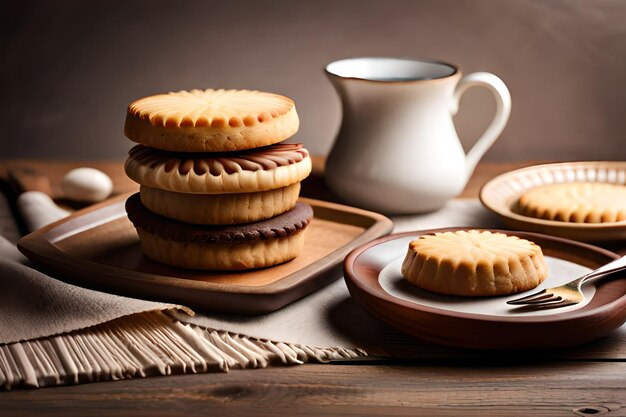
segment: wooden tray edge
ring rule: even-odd
[[[165,278],[169,281],[178,280],[193,288],[197,284],[197,290],[202,290],[202,301],[190,302],[179,297],[166,298],[155,294],[150,295],[150,291],[139,294],[135,292],[121,291],[113,284],[102,284],[103,278],[94,282],[94,286],[89,285],[79,278],[74,278],[96,264],[102,277],[118,277],[121,268],[88,261],[63,252],[54,246],[45,236],[51,230],[73,219],[122,201],[134,193],[127,193],[79,211],[21,238],[18,242],[18,249],[26,256],[46,271],[52,272],[55,276],[61,276],[72,284],[100,290],[106,289],[129,296],[146,297],[186,305],[204,310],[245,314],[261,314],[274,311],[323,287],[341,276],[342,260],[352,249],[370,240],[390,233],[393,227],[392,220],[380,214],[339,204],[305,198],[300,199],[317,208],[338,211],[364,219],[369,219],[369,227],[351,242],[338,248],[324,257],[276,282],[253,288],[242,286],[194,282],[183,278],[165,276],[130,270],[124,270],[128,279],[136,279],[136,285],[140,285],[147,280]],[[233,310],[223,303],[222,297],[240,297],[243,301],[238,303],[240,308]],[[190,299],[195,299],[194,288],[176,289],[190,294]],[[261,294],[259,290],[271,291],[271,294]],[[212,300],[214,308],[206,309]],[[320,269],[318,264],[325,260],[325,264]],[[302,280],[302,273],[309,274]]]

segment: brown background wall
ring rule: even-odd
[[[513,100],[513,113],[503,136],[485,157],[490,160],[552,159],[626,159],[624,136],[626,123],[626,1],[620,0],[476,0],[454,1],[450,0],[298,1],[294,0],[168,1],[15,1],[2,3],[1,58],[0,158],[12,157],[122,159],[131,145],[121,134],[126,105],[135,98],[154,93],[193,88],[252,88],[282,93],[295,99],[302,121],[297,138],[318,154],[328,152],[340,121],[339,101],[321,69],[329,61],[350,56],[394,56],[437,59],[459,64],[465,73],[481,70],[497,73],[509,86]],[[491,117],[493,104],[487,92],[470,91],[463,101],[456,125],[466,145],[478,136]]]

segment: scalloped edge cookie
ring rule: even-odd
[[[162,216],[188,223],[204,225],[239,224],[256,222],[277,216],[292,209],[296,204],[300,190],[300,182],[284,187],[272,190],[251,193],[233,194],[199,194],[177,193],[144,186],[140,186],[140,195],[143,205],[151,211]]]
[[[250,149],[269,145],[283,141],[295,134],[299,127],[299,120],[294,102],[289,98],[277,94],[248,90],[208,90],[179,91],[145,97],[131,103],[128,107],[124,133],[132,141],[162,150],[180,152],[224,152]]]
[[[493,233],[488,231],[471,230],[464,231],[437,233],[433,235],[424,235],[410,242],[406,256],[401,268],[402,275],[410,283],[420,288],[445,295],[466,296],[492,296],[518,293],[535,288],[547,278],[547,269],[541,248],[533,242],[501,233]]]
[[[281,188],[302,181],[310,174],[312,167],[308,151],[300,144],[276,144],[262,148],[239,152],[235,154],[213,154],[205,156],[194,154],[175,154],[157,150],[141,145],[133,147],[125,164],[125,171],[129,178],[141,185],[164,190],[182,193],[215,194],[244,193],[263,191]]]
[[[626,220],[626,186],[622,185],[602,183],[566,183],[564,184],[552,184],[531,188],[520,197],[517,206],[517,212],[525,216],[548,220],[576,223],[606,223],[617,222]]]

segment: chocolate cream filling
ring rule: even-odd
[[[184,176],[193,170],[195,174],[200,175],[207,173],[218,177],[223,172],[231,174],[242,170],[246,171],[269,170],[298,163],[302,161],[309,156],[308,151],[300,144],[280,143],[264,147],[243,151],[197,154],[199,153],[178,153],[158,150],[142,145],[137,145],[129,151],[129,159],[152,169],[162,165],[166,173],[176,169]]]
[[[147,232],[176,241],[185,242],[210,243],[233,243],[247,241],[264,240],[283,237],[297,233],[307,227],[313,216],[313,209],[307,204],[298,201],[293,209],[273,218],[258,222],[238,225],[219,225],[207,226],[190,224],[174,220],[155,214],[144,207],[141,202],[139,192],[129,197],[126,203],[126,211],[130,220],[136,228],[140,228]]]

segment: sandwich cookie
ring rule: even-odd
[[[143,207],[138,193],[130,197],[126,203],[126,210],[129,218],[137,230],[144,254],[153,260],[174,266],[194,269],[241,270],[265,267],[283,263],[296,257],[303,247],[304,233],[313,216],[312,208],[304,203],[297,203],[293,209],[276,217],[259,222],[240,225],[218,226],[201,226],[188,224],[157,215]]]
[[[185,154],[159,151],[142,145],[133,147],[125,164],[125,172],[133,180],[141,185],[181,193],[215,194],[254,192],[270,190],[288,186],[306,178],[311,171],[311,162],[308,151],[300,144],[276,144],[261,148],[234,153],[214,154]]]
[[[135,142],[159,149],[178,152],[222,152],[242,150],[260,147],[280,142],[290,137],[298,131],[299,121],[294,102],[290,99],[280,95],[264,92],[244,90],[219,90],[207,89],[175,92],[150,96],[135,101],[129,105],[124,130],[127,137]]]
[[[252,222],[276,216],[294,207],[300,190],[299,182],[307,177],[311,170],[311,161],[307,150],[300,144],[275,144],[263,148],[239,152],[235,154],[178,154],[156,150],[142,145],[135,146],[130,152],[124,169],[130,178],[141,185],[141,200],[148,209],[163,216],[195,224],[231,224]]]

